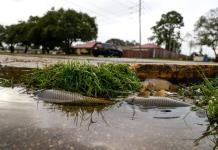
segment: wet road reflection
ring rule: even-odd
[[[202,140],[206,140],[205,139],[209,141],[208,145],[214,150],[218,148],[218,127],[217,123],[213,123],[215,124],[209,124],[205,131],[201,134],[203,135],[199,137],[199,138],[195,140],[195,145],[199,145],[199,144]]]
[[[193,142],[203,135],[202,134],[207,128],[207,119],[203,112],[192,112],[189,107],[173,109],[174,108],[156,108],[150,109],[124,103],[119,103],[113,106],[107,107],[82,107],[58,105],[54,105],[35,100],[31,95],[23,94],[20,92],[21,88],[16,88],[12,89],[8,88],[0,88],[0,145],[0,149],[41,149],[39,150],[48,149],[119,149],[123,150],[130,149],[147,149],[151,150],[156,149],[165,149],[169,150],[182,149],[205,149],[203,150],[211,149],[211,141],[207,138],[200,138],[197,145]]]
[[[62,112],[65,116],[66,114],[67,119],[73,118],[74,121],[73,122],[75,125],[80,127],[84,124],[82,123],[87,123],[88,127],[88,131],[92,124],[97,123],[99,118],[102,119],[99,121],[103,121],[106,125],[108,125],[107,120],[106,122],[105,118],[103,114],[103,111],[105,111],[110,107],[108,106],[95,106],[97,107],[89,106],[78,106],[66,105],[48,104],[48,103],[44,105],[48,107],[46,108],[52,112],[57,111],[58,111]],[[94,119],[93,116],[100,116],[96,119]]]

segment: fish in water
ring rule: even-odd
[[[34,95],[40,100],[42,100],[46,102],[60,104],[65,104],[82,105],[102,105],[113,104],[113,102],[109,100],[101,98],[97,98],[84,96],[78,93],[74,92],[65,91],[61,90],[47,89],[49,90],[43,90],[35,92]]]
[[[133,97],[129,97],[125,99],[126,102],[130,104],[137,104],[142,105],[148,107],[153,107],[151,106],[160,107],[187,107],[192,105],[179,101],[175,100],[174,100],[170,98],[164,97],[146,97],[148,98],[143,97],[131,96]]]

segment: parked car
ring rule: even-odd
[[[118,48],[115,46],[111,44],[107,43],[96,43],[93,47],[92,52],[93,56],[98,57],[99,55],[103,55],[105,57],[111,56],[115,56],[122,57],[123,53],[123,50]]]

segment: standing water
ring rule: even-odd
[[[22,93],[22,88],[0,88],[0,145],[0,149],[12,150],[35,149],[79,149],[81,150],[86,149],[113,150],[117,149],[122,150],[132,149],[145,150],[157,150],[161,149],[172,150],[180,150],[201,149],[208,150],[213,148],[215,139],[212,135],[196,142],[195,141],[199,139],[207,128],[208,122],[204,111],[191,111],[191,107],[174,108],[156,108],[150,109],[140,106],[130,105],[126,103],[119,103],[113,106],[105,107],[78,107],[72,106],[54,105],[35,100],[31,95]]]

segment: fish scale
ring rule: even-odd
[[[37,92],[35,93],[36,97],[40,100],[42,100],[46,102],[53,103],[62,104],[67,103],[79,105],[89,105],[106,104],[110,104],[114,103],[112,101],[100,98],[96,98],[84,96],[78,93],[65,91],[61,90],[57,90],[49,89],[50,90],[45,90]]]

